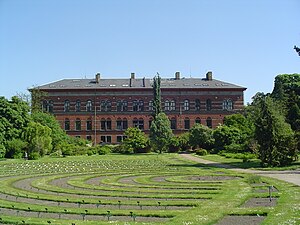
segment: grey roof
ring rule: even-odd
[[[138,78],[136,79],[100,79],[98,84],[95,79],[65,79],[47,84],[36,87],[34,87],[43,90],[49,90],[78,89],[105,89],[122,88],[126,89],[131,88],[152,88],[153,79]],[[246,89],[244,87],[214,79],[210,80],[198,78],[182,78],[177,80],[174,78],[166,79],[161,77],[161,88],[194,88],[209,89],[213,88],[222,89]]]

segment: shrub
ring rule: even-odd
[[[36,160],[40,158],[40,154],[37,152],[33,152],[29,153],[28,159],[31,160]]]
[[[97,146],[97,151],[98,149],[97,153],[100,155],[105,155],[111,153],[112,149],[112,147],[108,145],[103,145],[105,146]]]
[[[203,149],[197,149],[196,151],[196,155],[198,155],[203,156],[208,154],[207,150]]]
[[[232,143],[232,144],[224,146],[225,150],[228,152],[230,152],[235,153],[240,152],[245,150],[245,146],[241,144]]]

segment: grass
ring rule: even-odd
[[[289,166],[279,167],[274,167],[262,168],[260,164],[260,160],[258,159],[252,159],[248,162],[243,162],[243,160],[241,159],[227,158],[224,156],[223,156],[216,154],[208,154],[210,155],[200,156],[196,156],[198,157],[215,162],[216,162],[232,166],[233,167],[241,168],[246,169],[250,169],[269,170],[279,171],[286,170],[293,170],[300,169],[300,156],[298,160],[299,161],[294,162],[293,164]]]
[[[109,224],[108,219],[118,216],[122,221],[118,222],[114,221],[113,224],[195,224],[212,225],[226,215],[268,215],[262,224],[284,224],[288,220],[290,225],[299,223],[300,195],[299,187],[269,178],[261,177],[254,177],[248,174],[242,174],[220,168],[206,167],[184,159],[175,154],[163,154],[158,156],[154,154],[145,155],[114,155],[56,158],[45,158],[35,161],[13,160],[0,161],[0,223],[17,224],[55,224],[60,225],[85,224],[90,225]],[[268,197],[268,193],[259,193],[255,191],[254,183],[261,183],[265,188],[269,185],[274,185],[277,189],[278,204],[274,207],[259,207],[245,208],[239,207],[248,199],[254,197]],[[98,218],[85,220],[85,216],[98,216]],[[66,219],[66,215],[78,217]],[[217,179],[224,175],[227,179]],[[6,212],[5,210],[12,210],[12,214]],[[65,218],[59,219],[60,214]],[[212,160],[208,155],[206,159]],[[41,214],[41,219],[37,216]]]

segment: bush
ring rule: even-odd
[[[31,152],[28,157],[29,160],[36,160],[40,158],[40,154],[37,152]]]
[[[97,153],[100,155],[105,155],[111,153],[112,149],[113,148],[109,145],[105,145],[103,146],[97,146]]]
[[[241,144],[232,143],[232,144],[224,146],[225,150],[228,152],[237,153],[245,150],[245,146]]]
[[[197,149],[196,151],[196,155],[203,156],[208,154],[207,150],[203,149]]]
[[[4,158],[6,151],[5,146],[1,144],[0,145],[0,158]]]

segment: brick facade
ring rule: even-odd
[[[153,100],[153,91],[149,83],[147,87],[145,78],[140,80],[141,86],[133,87],[132,85],[135,81],[138,86],[138,81],[134,79],[134,74],[131,74],[131,78],[128,87],[124,85],[120,88],[113,84],[111,88],[105,87],[100,88],[92,85],[85,85],[85,88],[71,88],[64,84],[60,84],[58,89],[58,84],[50,84],[39,89],[47,93],[43,106],[45,111],[49,111],[54,114],[56,118],[69,135],[91,140],[97,143],[105,142],[116,143],[122,141],[124,130],[128,127],[138,126],[147,134],[149,133],[150,125],[152,118],[152,113],[150,101]],[[176,74],[174,87],[166,86],[171,78],[161,84],[162,108],[172,122],[172,126],[174,134],[179,134],[185,132],[197,122],[214,128],[223,122],[224,117],[242,109],[244,104],[243,92],[247,89],[239,86],[224,84],[211,79],[212,74],[208,74],[206,78],[199,81],[207,82],[206,86],[191,86],[192,82],[198,82],[186,79],[188,87],[178,87],[176,80],[184,81],[179,78],[180,74]],[[216,83],[209,83],[209,81],[213,81]]]

